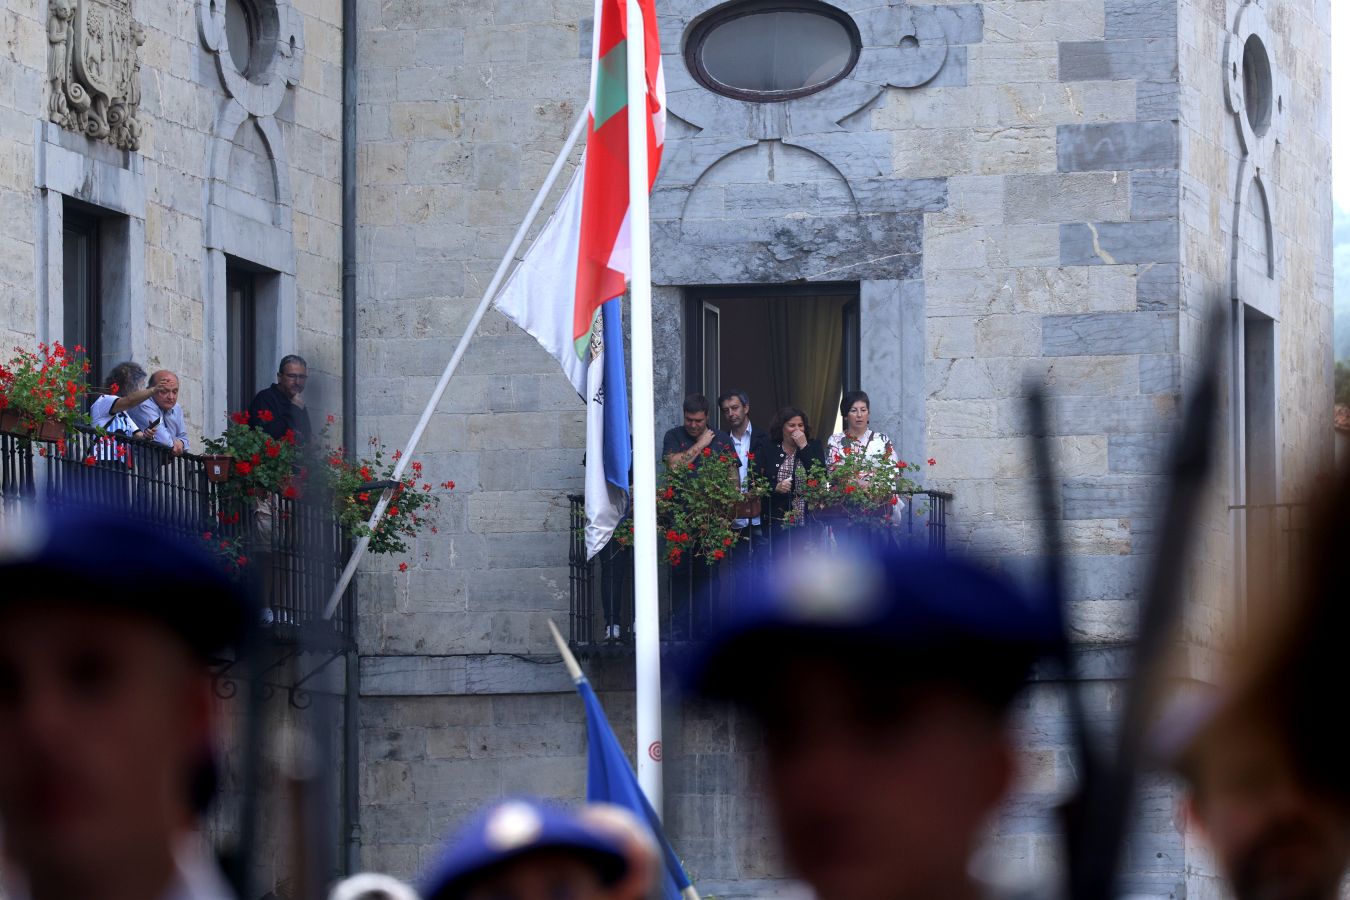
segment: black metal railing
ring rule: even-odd
[[[768,558],[823,540],[825,524],[782,530],[752,527],[752,539],[741,538],[726,561],[712,566],[691,557],[678,566],[660,565],[660,630],[663,643],[694,641],[703,636],[742,591],[749,589]],[[584,496],[569,494],[571,537],[569,553],[569,640],[574,648],[584,653],[631,648],[634,604],[632,549],[612,540],[592,560],[586,560]],[[908,497],[900,522],[880,539],[923,547],[933,552],[945,553],[948,514],[953,495],[940,491],[922,491]]]
[[[264,621],[273,635],[284,640],[298,638],[300,628],[320,617],[339,573],[345,543],[327,502],[317,489],[294,499],[273,494],[230,504],[221,486],[207,478],[208,458],[188,453],[174,455],[170,448],[151,441],[99,435],[91,429],[79,428],[67,434],[61,442],[40,442],[6,433],[0,434],[0,530],[24,527],[23,516],[30,507],[70,504],[110,506],[152,518],[170,532],[205,545],[245,579],[257,593]],[[349,618],[341,606],[332,619],[331,636],[343,646],[351,641]]]
[[[1257,602],[1271,602],[1280,589],[1296,583],[1303,577],[1310,536],[1312,505],[1306,502],[1287,502],[1271,504],[1232,505],[1228,508],[1242,518],[1246,541],[1246,595]]]

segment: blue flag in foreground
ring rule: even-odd
[[[660,821],[641,790],[631,765],[625,755],[589,682],[583,677],[575,682],[586,710],[588,747],[587,801],[613,804],[627,809],[648,825],[659,846],[664,862],[661,884],[661,895],[667,900],[679,900],[683,892],[693,886],[679,858],[665,837]]]

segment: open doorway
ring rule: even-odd
[[[860,311],[858,283],[693,288],[686,291],[686,391],[705,393],[713,407],[712,419],[722,428],[715,400],[724,389],[742,389],[749,395],[753,419],[765,428],[779,407],[790,404],[805,409],[816,436],[827,436],[838,428],[838,403],[844,391],[858,388],[860,381]]]

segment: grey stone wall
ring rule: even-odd
[[[111,321],[109,341],[124,357],[134,355],[147,369],[170,368],[181,376],[181,399],[194,443],[202,433],[217,434],[224,421],[223,393],[211,391],[210,380],[224,381],[223,271],[212,281],[212,246],[250,258],[250,252],[211,236],[208,212],[213,153],[227,161],[217,172],[239,207],[274,221],[288,241],[280,250],[291,286],[286,314],[263,324],[263,336],[285,335],[285,352],[302,352],[312,363],[311,395],[317,408],[340,409],[337,381],[340,371],[340,20],[337,8],[304,0],[281,6],[300,42],[291,81],[275,113],[272,152],[281,186],[289,186],[289,205],[278,213],[276,184],[250,185],[241,154],[258,143],[253,126],[240,130],[240,153],[231,154],[236,132],[215,138],[231,97],[203,40],[197,2],[173,9],[154,3],[133,3],[133,16],[145,28],[146,40],[140,48],[141,140],[138,152],[123,152],[47,122],[47,3],[42,0],[15,0],[3,11],[7,49],[0,63],[0,291],[0,337],[5,347],[61,338],[61,197],[69,196],[125,217],[120,232],[104,243],[121,257],[119,281],[104,302]],[[260,347],[260,354],[271,358],[283,344]]]
[[[1226,133],[1219,31],[1229,27],[1184,0],[1027,0],[839,7],[855,16],[864,44],[855,75],[814,96],[761,108],[712,96],[689,76],[679,49],[686,27],[713,4],[684,0],[660,6],[671,115],[664,166],[653,199],[658,432],[675,422],[683,383],[685,286],[856,280],[864,308],[864,384],[876,397],[875,420],[917,458],[936,457],[927,483],[956,493],[951,542],[1018,573],[1033,571],[1041,542],[1022,399],[1024,376],[1045,379],[1053,396],[1073,635],[1094,660],[1085,694],[1095,719],[1119,709],[1122,667],[1157,532],[1164,451],[1192,378],[1204,289],[1224,276],[1221,190],[1234,162],[1200,145]],[[389,560],[370,563],[361,574],[363,733],[369,763],[366,861],[408,876],[426,861],[437,839],[478,802],[518,789],[578,797],[584,753],[580,708],[551,656],[544,620],[567,609],[565,494],[580,489],[583,409],[552,361],[527,337],[490,312],[427,439],[426,466],[460,486],[403,574]],[[397,441],[406,432],[585,95],[590,6],[412,1],[362,5],[361,288],[362,427]],[[735,717],[672,700],[666,705],[666,779],[669,834],[706,886],[726,895],[776,890],[783,876],[755,784],[755,738]],[[1041,684],[1018,712],[1024,781],[989,839],[984,865],[1015,877],[1042,876],[1063,859],[1052,809],[1074,778],[1061,692]],[[1143,896],[1182,896],[1193,840],[1173,818],[1174,788],[1163,780],[1147,784],[1135,822],[1126,881]],[[1317,347],[1325,279],[1318,204],[1279,198],[1275,215],[1299,272],[1282,301],[1301,309],[1282,333],[1282,360]],[[1191,618],[1186,638],[1211,646],[1233,551],[1222,490],[1207,510],[1191,591],[1210,614]],[[1289,459],[1304,457],[1324,383],[1314,374],[1281,380]],[[1293,15],[1269,0],[1281,39],[1324,54],[1325,3]],[[604,670],[604,698],[622,740],[631,728],[631,678],[622,659]],[[1325,134],[1324,70],[1301,56],[1293,64],[1306,80],[1300,128]],[[1281,148],[1280,183],[1326,171],[1325,144],[1311,139],[1307,156]]]

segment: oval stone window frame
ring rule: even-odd
[[[857,64],[862,47],[859,29],[849,14],[836,7],[814,0],[744,0],[727,4],[711,11],[692,25],[685,43],[685,63],[697,82],[712,92],[739,100],[762,103],[784,102],[821,92],[849,76]],[[704,47],[709,37],[719,28],[737,19],[776,12],[806,13],[829,19],[840,25],[849,37],[851,50],[848,60],[839,71],[826,80],[796,89],[764,91],[736,87],[719,81],[708,72],[702,60]]]

